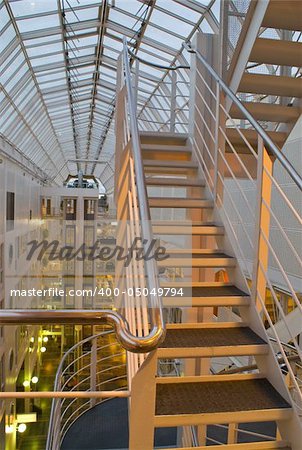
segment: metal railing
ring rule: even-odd
[[[132,244],[136,242],[146,256],[149,247],[154,241],[151,223],[151,218],[146,188],[142,157],[142,153],[136,113],[136,98],[132,83],[130,64],[126,39],[124,39],[124,47],[118,61],[118,73],[116,113],[116,169],[115,190],[116,194],[118,229],[117,234],[117,245],[123,248],[131,248]],[[164,338],[165,330],[162,312],[162,301],[158,293],[159,286],[157,265],[154,258],[137,258],[133,257],[128,265],[117,263],[116,276],[116,285],[121,292],[126,292],[123,298],[118,299],[119,305],[124,311],[132,333],[137,336],[137,340],[153,348]],[[129,386],[133,376],[144,359],[144,355],[137,356],[129,354],[128,363]],[[147,295],[139,295],[136,288],[147,289]],[[132,288],[134,295],[128,295]],[[153,328],[149,333],[150,323]]]
[[[139,57],[128,49],[128,53],[135,62],[132,69],[137,103],[137,114],[138,124],[141,130],[162,132],[181,133],[187,133],[189,122],[189,109],[190,87],[189,74],[190,66],[186,64],[177,64],[169,66],[159,65]],[[146,72],[142,71],[141,66],[151,67],[160,71],[163,71],[164,75],[160,81],[154,79]],[[148,90],[143,86],[148,82]],[[150,94],[150,87],[154,88]]]
[[[302,353],[296,337],[301,331],[302,306],[298,294],[302,263],[302,257],[299,253],[299,241],[301,245],[301,220],[297,199],[301,197],[302,178],[285,155],[253,117],[198,50],[194,53],[196,60],[194,115],[193,145],[195,155],[202,168],[208,186],[234,248],[241,270],[248,279],[252,280],[251,295],[270,335],[276,340],[275,349],[284,358],[291,384],[291,391],[294,402],[300,409],[302,405],[302,393],[282,343],[286,329],[286,342],[291,342],[302,362]],[[292,308],[295,312],[295,327],[287,322],[287,312],[276,292],[276,286],[281,286],[284,291],[290,293],[292,300]],[[231,116],[225,104],[234,103],[251,127],[252,133],[247,134]],[[274,320],[267,307],[266,300],[268,291],[275,309],[278,313],[278,323]],[[287,233],[284,228],[289,219],[296,234]],[[226,126],[231,125],[231,129]]]
[[[64,355],[57,370],[54,386],[54,391],[65,396],[64,398],[54,398],[52,402],[46,446],[46,450],[59,450],[66,434],[75,421],[83,414],[98,403],[114,398],[129,397],[130,393],[127,389],[126,354],[122,347],[117,342],[113,331],[105,331],[82,340],[69,349]],[[75,397],[79,393],[86,393],[86,397]],[[90,396],[92,392],[99,393],[99,396]],[[70,393],[70,397],[66,397],[66,393]]]

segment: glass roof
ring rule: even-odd
[[[187,56],[182,49],[182,43],[192,38],[197,28],[217,33],[220,0],[4,0],[0,0],[0,133],[45,172],[59,186],[69,173],[75,173],[81,164],[86,174],[93,174],[99,177],[108,190],[113,185],[114,152],[113,112],[114,108],[117,58],[122,49],[123,36],[127,37],[130,48],[140,57],[158,64],[169,66],[178,62],[183,64]],[[142,122],[153,109],[144,109],[150,97],[167,77],[167,72],[142,65],[138,96]],[[99,160],[103,163],[75,163],[76,159]]]

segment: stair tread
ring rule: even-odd
[[[248,142],[252,145],[256,145],[257,143],[258,137],[258,133],[255,131],[257,130],[240,128],[240,132],[247,138]],[[237,129],[235,128],[227,128],[227,135],[233,144],[236,143],[245,145],[245,144]],[[287,137],[287,133],[278,131],[268,131],[268,135],[278,144],[282,145],[285,141]]]
[[[143,162],[145,166],[154,166],[154,167],[158,166],[163,167],[180,168],[184,168],[197,169],[198,167],[196,163],[191,161],[166,161],[152,160],[144,159]]]
[[[226,286],[212,287],[208,286],[202,287],[198,286],[188,287],[182,287],[184,297],[204,297],[231,296],[229,297],[236,296],[240,296],[245,297],[249,295],[247,294],[235,286],[231,285],[230,286]],[[179,289],[179,286],[175,285],[176,286],[170,286]]]
[[[248,61],[264,64],[284,65],[286,66],[301,67],[302,63],[302,44],[298,42],[286,40],[280,40],[260,37],[256,39]]]
[[[184,286],[171,283],[166,284],[164,282],[161,287],[166,287],[178,289],[182,287],[182,295],[178,294],[174,296],[168,295],[162,298],[164,305],[168,307],[191,307],[206,306],[210,307],[219,306],[241,306],[250,304],[250,296],[233,285],[227,285],[215,286],[215,282],[212,286],[190,286],[186,285]]]
[[[149,203],[150,207],[178,208],[193,207],[197,208],[208,207],[213,207],[213,200],[195,198],[185,197],[149,197]]]
[[[179,224],[172,222],[174,223],[157,224],[153,224],[153,234],[180,235],[191,235],[191,234],[196,236],[201,235],[224,235],[224,227],[214,224],[205,224],[201,225],[191,224]]]
[[[161,132],[160,134],[157,132],[151,132],[147,131],[149,132],[140,132],[140,136],[141,144],[145,144],[150,145],[154,144],[157,145],[181,145],[185,146],[187,144],[188,136],[187,134],[175,133],[171,133]]]
[[[265,74],[247,73],[247,72],[243,74],[238,90],[238,92],[249,93],[261,94],[274,95],[278,95],[288,97],[295,97],[299,98],[302,97],[302,82],[301,78],[297,78],[286,76],[277,76]]]
[[[266,13],[261,26],[268,28],[273,28],[289,30],[296,31],[302,31],[302,3],[296,0],[287,0],[283,2],[281,1],[270,1],[266,11]]]
[[[223,328],[218,325],[217,328],[188,328],[174,329],[168,328],[164,342],[160,346],[160,348],[180,348],[187,347],[185,348],[202,347],[232,346],[243,345],[264,345],[268,344],[248,327],[239,327]]]
[[[188,414],[196,414],[219,413],[246,411],[268,410],[281,409],[291,409],[290,405],[283,398],[265,378],[259,378],[261,379],[226,381],[198,382],[157,384],[156,389],[156,415],[159,416],[167,415],[172,416]]]
[[[174,258],[189,258],[193,259],[208,258],[227,258],[234,259],[233,257],[226,254],[222,252],[208,253],[194,253],[194,251],[191,253],[172,251],[171,252],[168,248],[166,252],[166,253],[170,255]]]
[[[299,107],[266,103],[262,102],[242,102],[248,111],[253,115],[255,119],[259,120],[263,120],[273,122],[283,122],[285,123],[292,122],[298,119],[301,111]],[[232,118],[237,119],[243,119],[246,117],[244,115],[235,104],[233,104],[230,111]]]
[[[166,227],[177,226],[192,228],[197,227],[221,227],[223,226],[219,224],[214,222],[201,222],[196,221],[192,222],[187,220],[181,221],[173,221],[171,224],[171,221],[166,221],[162,220],[164,221],[156,221],[152,222],[153,225]]]
[[[188,178],[184,178],[180,179],[180,178],[165,177],[159,178],[161,177],[154,178],[156,177],[146,177],[146,184],[149,185],[154,186],[152,185],[158,186],[156,185],[163,186],[180,186],[180,187],[184,186],[201,187],[205,186],[205,182],[204,181],[200,179]]]
[[[228,450],[291,450],[291,448],[287,442],[281,441],[273,441],[263,442],[259,441],[257,442],[240,443],[232,444],[228,444]],[[209,450],[209,446],[198,446],[193,448],[196,450]],[[212,450],[221,450],[221,444],[216,445],[211,445],[210,448]],[[177,447],[178,450],[188,450],[191,448],[185,447]],[[173,450],[176,448],[174,447],[165,448],[165,450]]]

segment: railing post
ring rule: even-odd
[[[90,390],[93,392],[97,391],[96,390],[96,384],[97,360],[97,338],[94,338],[92,341],[91,353],[90,358],[91,358],[90,371]],[[91,397],[90,402],[90,406],[93,407],[96,403],[96,399]]]
[[[228,427],[228,444],[236,444],[238,441],[238,431],[237,424],[235,423],[230,423]]]
[[[138,100],[139,82],[139,62],[137,59],[135,63],[134,81],[134,102],[136,108],[136,112],[139,112],[137,111],[138,107]]]
[[[224,130],[226,126],[226,116],[221,107],[225,105],[225,95],[221,89],[219,84],[220,83],[216,82],[216,97],[215,120],[215,131],[214,138],[215,136],[214,157],[214,176],[213,183],[214,189],[213,194],[215,202],[218,202],[218,196],[221,204],[223,200],[223,185],[225,165],[223,159],[225,152],[225,138],[221,130],[222,129]]]
[[[273,164],[272,160],[264,146],[263,140],[258,134],[258,153],[257,176],[256,214],[255,219],[255,237],[254,235],[255,249],[253,267],[252,294],[252,298],[255,302],[258,310],[261,310],[261,305],[260,296],[264,302],[265,301],[266,291],[266,280],[263,270],[267,272],[269,260],[269,249],[264,237],[269,241],[270,227],[270,212],[266,206],[267,204],[270,208],[271,200],[272,182],[271,178],[273,169]]]
[[[177,80],[177,75],[176,71],[172,71],[171,76],[171,109],[170,128],[170,132],[173,133],[175,132],[176,114],[176,100]]]

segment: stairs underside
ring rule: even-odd
[[[273,142],[282,149],[290,132],[301,114],[301,106],[298,101],[302,98],[302,80],[297,71],[302,65],[302,43],[296,36],[302,29],[302,1],[285,0],[270,0],[256,39],[248,57],[246,68],[241,77],[237,93],[244,94],[242,98],[250,101],[244,101],[244,105],[256,120],[265,122],[264,126],[268,131],[281,127],[284,133],[270,132]],[[239,146],[235,146],[234,135],[230,137],[238,153],[251,153],[247,145],[241,142]],[[230,112],[232,119],[244,119],[243,115],[236,107],[232,106]],[[245,133],[244,126],[240,123],[241,131]],[[265,28],[268,32],[268,38],[263,32]],[[257,148],[253,142],[251,142],[252,147]],[[293,32],[292,38],[288,33]],[[227,152],[231,148],[227,145]],[[253,18],[250,26],[253,27]],[[243,33],[246,33],[243,26]],[[269,36],[274,35],[274,39]],[[254,99],[251,94],[255,95]]]
[[[294,0],[288,0],[284,1],[270,1],[263,21],[261,26],[268,28],[274,28],[286,30],[298,31],[302,31],[302,6],[301,2]]]

